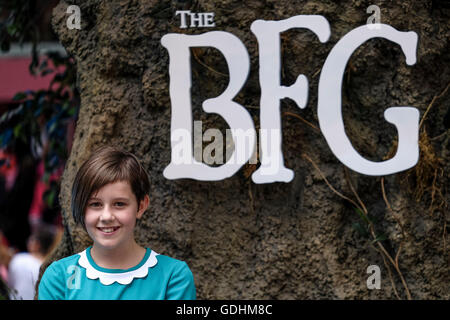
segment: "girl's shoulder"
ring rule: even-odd
[[[80,258],[80,253],[77,253],[72,255],[53,261],[46,268],[44,273],[60,273],[61,271],[65,272],[74,266],[78,265],[78,261]]]
[[[56,268],[67,267],[71,265],[77,264],[77,263],[80,258],[80,253],[76,253],[69,256],[53,261],[48,267],[49,268]]]
[[[39,282],[38,289],[38,300],[57,300],[66,299],[66,293],[67,289],[71,289],[73,286],[73,281],[67,281],[70,280],[76,280],[76,277],[79,273],[78,261],[81,256],[78,254],[74,254],[52,262],[45,270]]]
[[[66,266],[76,264],[80,257],[80,253],[78,253],[53,261],[49,267],[53,265],[55,267],[62,266]]]
[[[160,274],[163,278],[167,279],[165,299],[174,300],[190,300],[196,298],[196,292],[193,274],[185,261],[180,260],[161,254],[157,256]]]
[[[180,260],[161,254],[157,255],[158,264],[157,262],[158,269],[161,273],[170,279],[174,280],[175,279],[183,279],[189,282],[193,282],[193,275],[188,265],[185,261]]]
[[[158,262],[168,266],[175,266],[184,263],[184,261],[168,256],[164,254],[159,254],[158,252],[157,256]]]
[[[172,271],[189,270],[189,268],[186,262],[163,254],[157,254],[156,257],[158,261],[158,265],[162,268],[168,271]]]

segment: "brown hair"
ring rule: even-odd
[[[35,229],[32,233],[29,238],[29,240],[33,240],[37,242],[39,245],[39,252],[44,256],[45,256],[49,253],[52,248],[52,246],[54,243],[56,236],[54,230],[52,230],[51,226],[49,226],[43,223],[40,223]]]
[[[85,211],[88,201],[92,194],[107,184],[119,181],[128,181],[139,205],[140,203],[150,191],[150,183],[147,173],[137,158],[131,153],[127,152],[111,147],[101,147],[93,152],[89,159],[83,163],[77,173],[73,183],[71,197],[71,209],[73,217],[76,223],[80,223],[85,229],[84,217]]]

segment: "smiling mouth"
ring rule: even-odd
[[[104,233],[110,234],[113,233],[119,229],[121,227],[97,227],[97,229],[98,229]]]

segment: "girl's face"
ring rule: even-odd
[[[97,248],[109,249],[126,248],[134,243],[134,228],[136,223],[136,219],[139,219],[148,207],[149,199],[147,195],[139,205],[128,181],[118,181],[104,186],[92,194],[88,202],[85,213],[85,223],[87,231]]]

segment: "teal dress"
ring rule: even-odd
[[[48,267],[43,275],[38,288],[38,300],[194,300],[196,296],[193,275],[186,263],[157,253],[147,248],[145,256],[139,264],[129,269],[106,269],[96,265],[90,254],[91,246],[82,252],[54,262]]]

